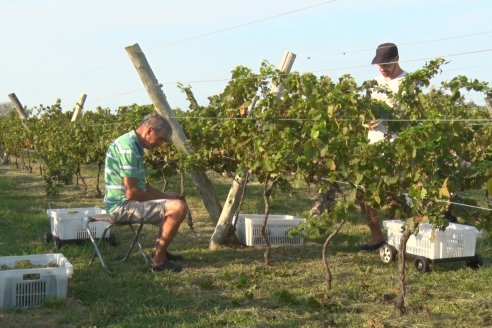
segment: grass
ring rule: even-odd
[[[334,278],[332,291],[327,295],[324,291],[320,244],[308,242],[302,247],[274,246],[272,252],[273,268],[265,269],[263,265],[263,249],[259,247],[223,248],[217,251],[208,251],[208,242],[214,228],[191,183],[187,183],[188,198],[193,215],[195,231],[183,223],[171,249],[185,257],[183,273],[152,273],[145,268],[141,256],[135,252],[126,263],[113,267],[116,273],[114,277],[107,275],[97,262],[89,264],[93,246],[86,242],[64,245],[59,249],[44,240],[44,233],[50,230],[46,208],[58,208],[102,206],[102,200],[94,197],[90,178],[88,193],[73,186],[65,186],[58,197],[45,197],[41,177],[3,165],[0,169],[0,256],[62,252],[74,266],[74,273],[68,284],[68,298],[63,301],[48,299],[42,307],[24,310],[16,309],[0,309],[0,327],[282,327],[492,327],[492,293],[489,288],[492,277],[492,241],[489,236],[479,240],[478,251],[484,256],[484,268],[474,271],[459,262],[435,264],[429,274],[418,273],[410,264],[407,271],[408,293],[406,300],[407,314],[401,318],[396,318],[393,304],[398,288],[396,264],[386,265],[379,260],[377,253],[358,252],[357,245],[368,238],[368,231],[362,220],[360,225],[347,225],[333,241],[330,251],[330,263]],[[310,206],[310,191],[301,188],[290,195],[277,194],[272,204],[272,213],[302,215]],[[259,213],[263,212],[262,187],[254,183],[249,186],[243,213]],[[121,255],[129,236],[123,228],[114,232],[119,243],[116,247],[104,245],[104,254]],[[215,175],[213,181],[221,201],[226,198],[230,181]],[[156,231],[153,227],[145,227],[142,241],[149,250],[152,246]],[[170,180],[171,190],[177,190],[178,181]]]

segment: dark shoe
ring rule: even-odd
[[[177,273],[178,273],[182,271],[182,268],[178,265],[166,259],[164,263],[160,265],[154,265],[153,260],[151,266],[153,271],[155,272],[170,271]]]
[[[379,242],[374,244],[364,244],[360,245],[360,250],[367,251],[373,251],[378,249],[386,243],[386,242],[387,241],[383,240]]]

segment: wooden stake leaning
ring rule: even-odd
[[[177,148],[187,154],[192,153],[187,144],[187,139],[181,126],[175,117],[162,89],[162,85],[158,83],[158,81],[153,72],[144,54],[137,43],[136,44],[125,48],[130,57],[146,89],[157,112],[169,121],[172,128],[172,141]],[[193,183],[197,188],[201,196],[202,201],[208,212],[213,224],[216,224],[222,210],[221,206],[216,196],[212,183],[204,172],[196,170],[191,170],[192,179]]]
[[[86,98],[87,98],[87,95],[85,94],[81,94],[81,95],[78,102],[76,104],[71,120],[71,122],[75,122],[81,118],[82,118],[82,114]]]
[[[247,183],[248,170],[244,169],[241,173],[236,175],[233,182],[218,221],[214,232],[211,237],[209,244],[209,250],[217,250],[224,242],[232,224],[233,217],[238,209],[241,193],[245,186],[243,185]],[[279,68],[283,73],[289,74],[296,56],[296,55],[287,51],[282,58]],[[252,100],[251,104],[247,109],[248,117],[251,117],[259,96],[255,96]],[[272,89],[278,99],[282,96],[284,88],[280,85],[278,86],[273,86]]]
[[[30,131],[27,125],[27,117],[28,119],[26,112],[25,112],[23,107],[19,100],[15,94],[16,93],[12,93],[8,95],[11,101],[14,105],[14,106],[20,117],[22,124],[27,131]]]

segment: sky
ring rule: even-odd
[[[28,108],[53,104],[60,98],[64,110],[72,110],[82,94],[86,94],[85,110],[101,107],[115,110],[120,106],[152,103],[124,47],[138,44],[144,53],[172,108],[187,109],[188,103],[176,84],[190,85],[200,105],[208,105],[208,97],[219,93],[224,89],[234,67],[241,65],[258,72],[264,60],[278,67],[287,50],[297,55],[292,70],[302,73],[311,72],[318,76],[327,75],[335,79],[344,74],[351,74],[359,84],[378,75],[377,67],[370,64],[378,44],[392,41],[399,46],[401,68],[409,72],[420,68],[428,61],[437,57],[444,57],[448,62],[433,83],[437,84],[461,74],[492,84],[492,0],[303,0],[172,0],[83,0],[0,0],[0,33],[3,44],[0,63],[0,103],[9,102],[9,93],[15,93],[22,104]],[[471,93],[466,96],[480,105],[484,105],[483,94]]]

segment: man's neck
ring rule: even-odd
[[[395,69],[390,76],[386,77],[385,78],[386,81],[389,81],[395,79],[400,76],[403,72],[403,71],[399,65],[395,68]]]

